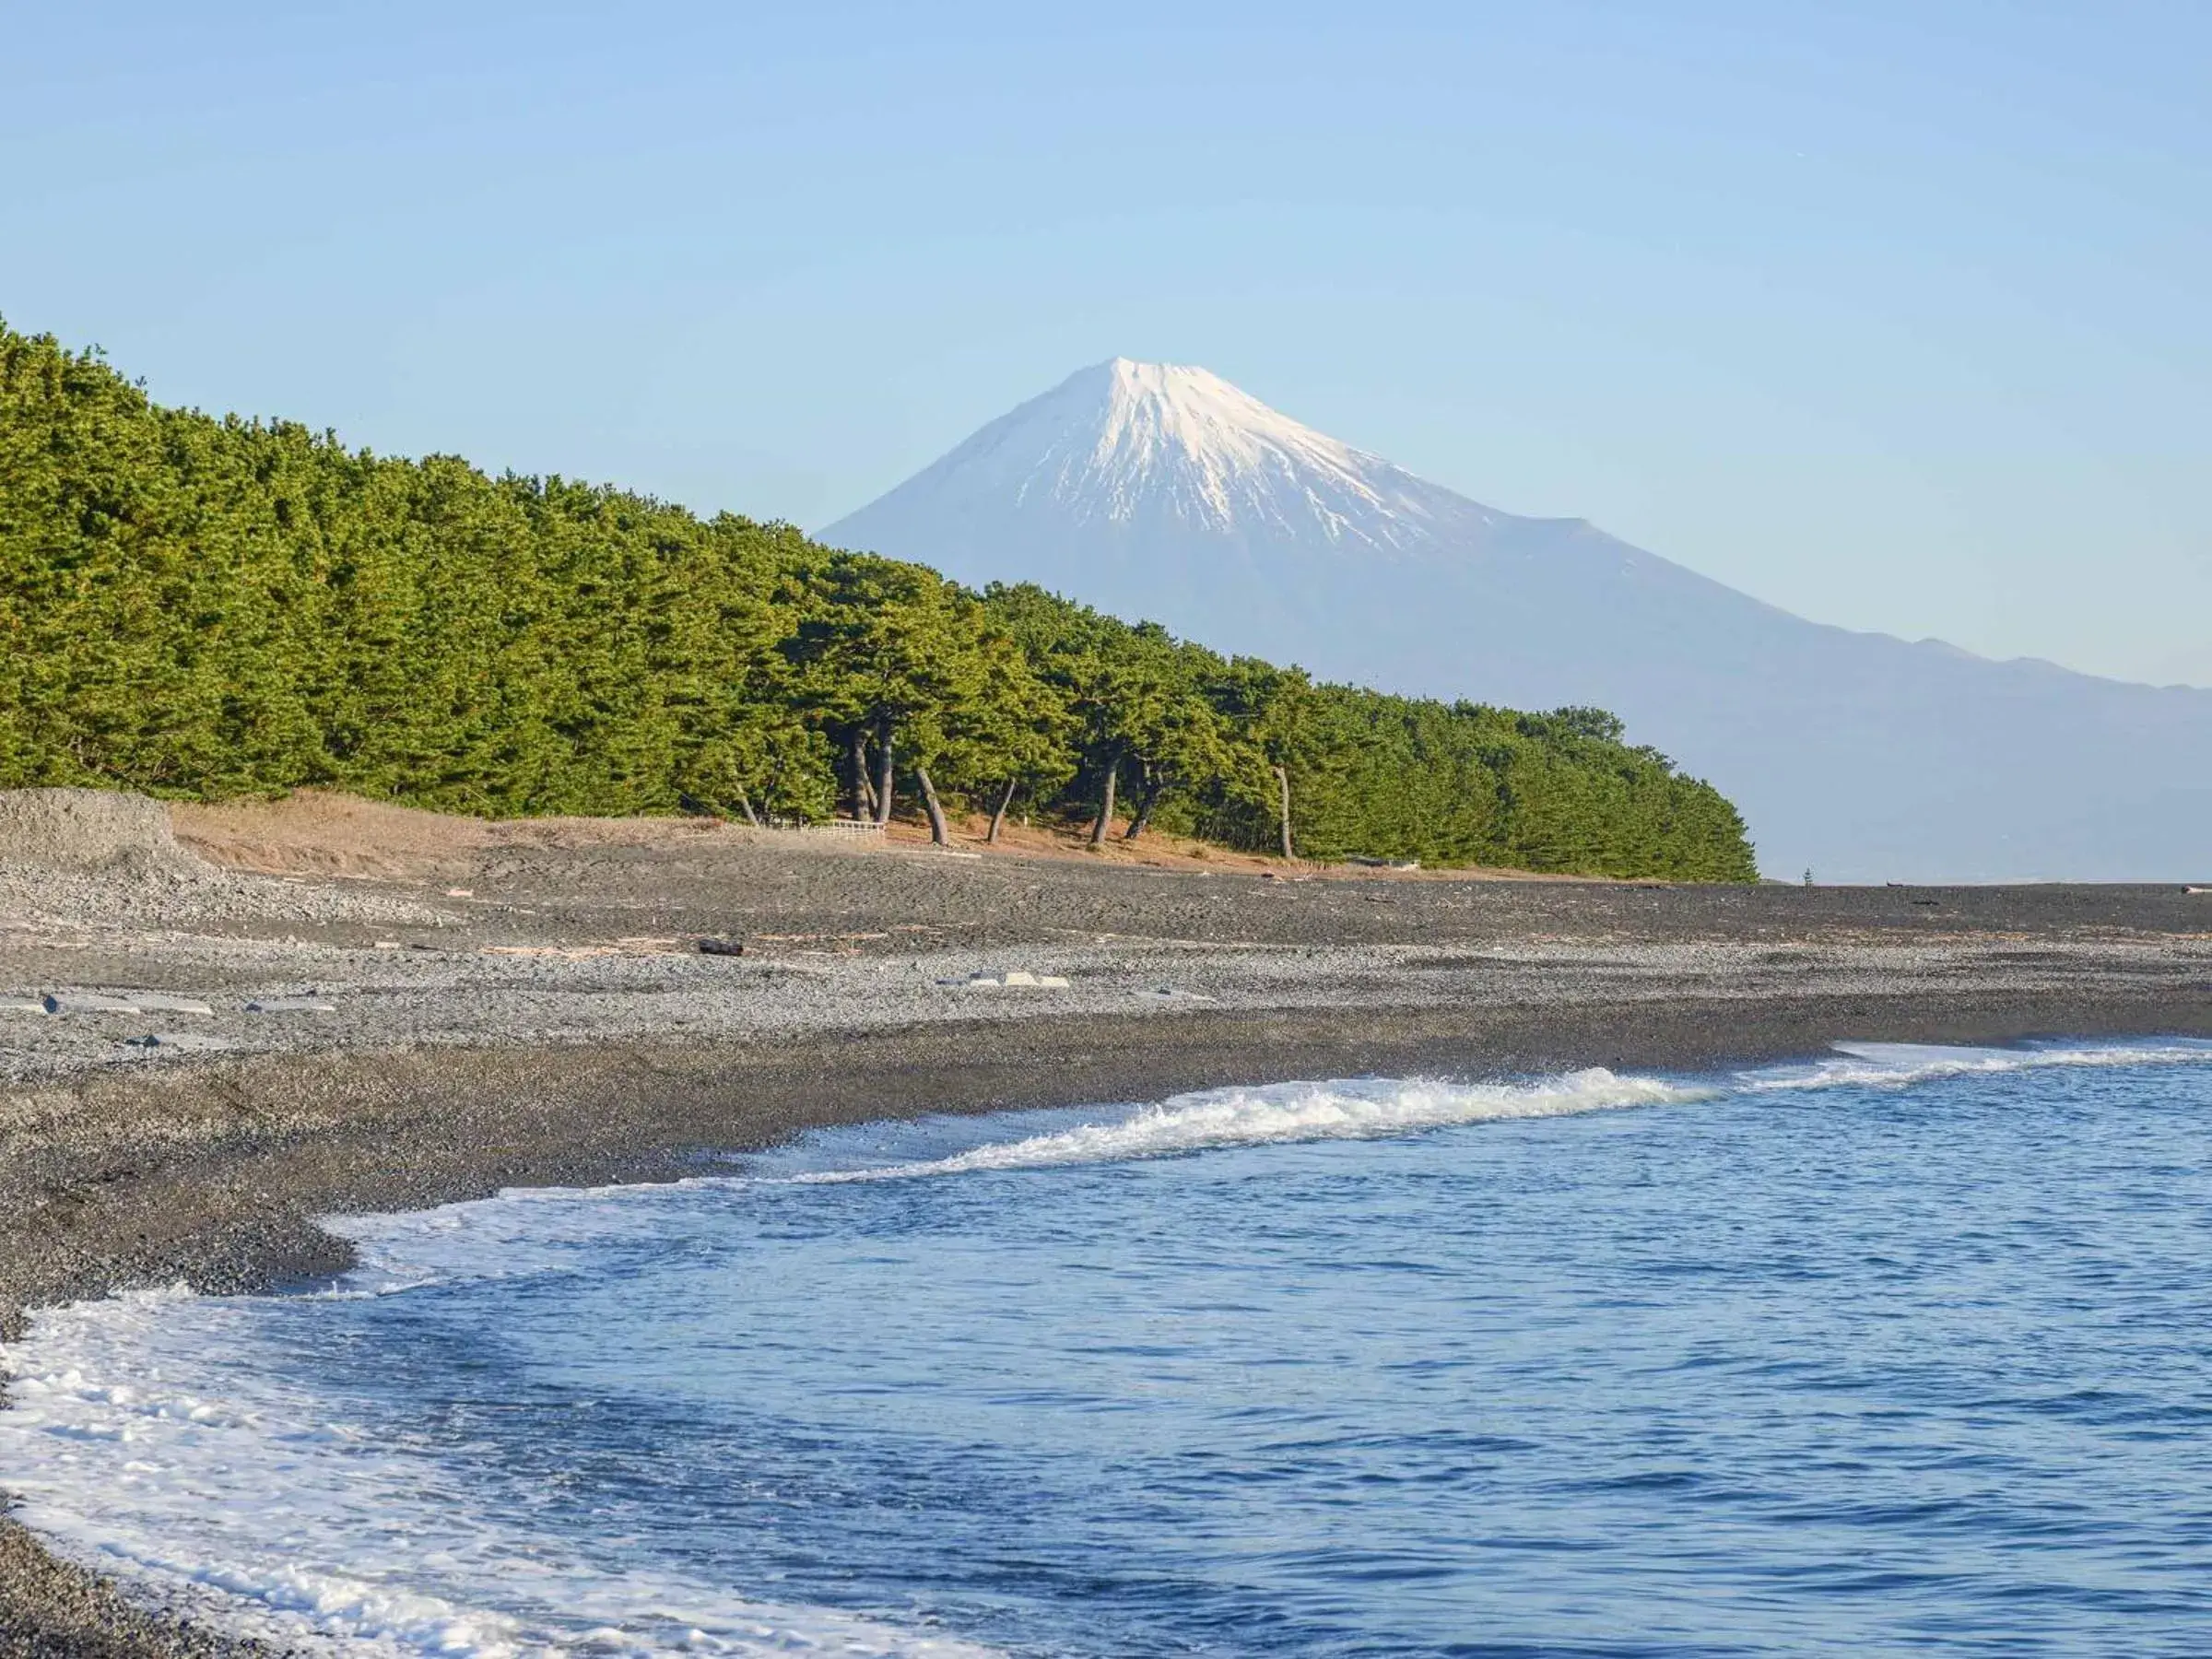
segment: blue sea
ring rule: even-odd
[[[2212,1653],[2212,1043],[2146,1041],[1986,1051],[1859,1045],[1809,1064],[1718,1077],[1571,1075],[1483,1086],[1383,1078],[1221,1091],[1156,1103],[842,1129],[666,1187],[518,1193],[422,1214],[344,1219],[363,1265],[339,1284],[274,1299],[150,1293],[44,1313],[7,1353],[15,1406],[0,1416],[0,1480],[62,1548],[308,1652],[411,1654],[1258,1655],[2191,1655]]]

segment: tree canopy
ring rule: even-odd
[[[552,477],[491,477],[454,457],[384,458],[301,426],[160,407],[100,358],[0,328],[0,786],[88,784],[205,799],[321,786],[482,816],[703,812],[802,822],[844,812],[888,817],[900,798],[1003,814],[1010,805],[1123,836],[1160,827],[1254,850],[1282,845],[1286,798],[1299,853],[1704,880],[1752,880],[1752,853],[1735,808],[1594,709],[1531,713],[1316,683],[1300,670],[1221,653],[1022,584],[973,593],[921,566],[821,547],[791,526],[724,514],[709,519],[636,493]]]

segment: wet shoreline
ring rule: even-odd
[[[712,1153],[763,1147],[814,1127],[924,1113],[1147,1100],[1203,1088],[1374,1074],[1499,1078],[1584,1067],[1693,1073],[1814,1055],[1837,1040],[1984,1043],[2052,1037],[2212,1036],[2212,899],[2167,888],[1739,889],[1370,878],[1297,881],[1010,858],[953,864],[896,850],[856,857],[698,836],[677,850],[528,848],[402,879],[261,888],[277,877],[194,877],[173,895],[137,888],[117,914],[0,913],[0,991],[156,989],[206,1002],[209,1015],[162,1017],[228,1046],[173,1058],[131,1043],[156,1017],[13,1015],[0,1032],[0,1335],[35,1307],[180,1279],[206,1291],[259,1291],[343,1270],[350,1253],[315,1217],[426,1206],[519,1186],[672,1179]],[[0,1656],[206,1655],[265,1652],[151,1612],[0,1522]],[[251,1000],[311,994],[333,1011],[276,1018],[245,1011]],[[1014,969],[1067,977],[1065,990],[976,984]],[[745,938],[744,958],[699,955],[703,935]]]

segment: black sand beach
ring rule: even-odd
[[[179,1278],[205,1289],[260,1289],[343,1268],[346,1248],[313,1226],[318,1214],[421,1206],[515,1185],[664,1179],[692,1170],[702,1152],[765,1146],[810,1126],[924,1112],[1151,1099],[1206,1086],[1371,1073],[1500,1076],[1589,1065],[1689,1071],[1817,1053],[1837,1039],[1988,1043],[2038,1035],[2212,1034],[2212,895],[2161,888],[1712,888],[1327,872],[994,853],[982,859],[692,826],[462,826],[420,815],[312,802],[286,812],[182,815],[182,844],[147,818],[0,840],[0,1002],[90,992],[189,1007],[0,1017],[0,1326],[41,1305]],[[131,1655],[258,1651],[140,1608],[0,1524],[0,1654]],[[974,982],[1011,971],[1064,977],[1065,989]],[[744,957],[701,956],[700,937],[744,941]]]

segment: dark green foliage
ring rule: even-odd
[[[1040,664],[1041,673],[1085,718],[1082,790],[1113,752],[1135,759],[1166,786],[1154,821],[1253,850],[1274,849],[1280,834],[1276,765],[1288,771],[1299,853],[1316,859],[1371,856],[1442,865],[1483,865],[1568,873],[1725,881],[1757,878],[1741,818],[1710,785],[1677,773],[1664,756],[1623,744],[1619,722],[1601,710],[1566,709],[1541,715],[1313,683],[1301,672],[1246,658],[1230,660],[1144,625],[1131,627],[1027,585],[992,588],[985,600]]]
[[[1094,816],[1110,769],[1136,827],[1159,824],[1261,850],[1280,841],[1278,767],[1289,777],[1299,852],[1632,876],[1744,881],[1755,873],[1740,818],[1724,800],[1587,709],[1535,716],[1312,683],[1301,671],[1218,654],[1021,585],[972,594],[921,567],[821,547],[787,526],[696,515],[644,497],[553,478],[490,477],[453,458],[384,459],[299,427],[159,408],[98,359],[0,328],[0,787],[73,782],[211,798],[318,785],[477,815],[706,811],[807,820],[864,801],[886,771],[902,793],[926,770],[942,797],[986,808],[1015,792],[1029,810]]]

